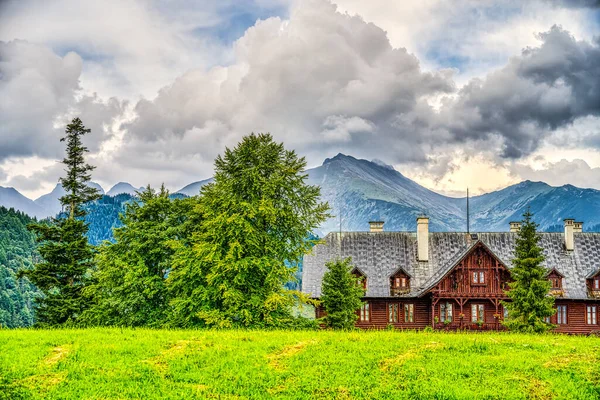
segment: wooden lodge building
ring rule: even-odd
[[[429,326],[439,329],[470,329],[493,330],[503,329],[501,322],[505,315],[501,300],[508,300],[504,292],[510,279],[511,262],[520,222],[510,223],[510,232],[490,233],[429,232],[429,221],[427,217],[418,217],[417,232],[384,232],[382,222],[371,222],[370,232],[352,232],[330,233],[304,259],[302,291],[319,299],[326,262],[338,258],[352,257],[353,273],[364,278],[365,290],[364,305],[358,312],[357,326],[363,328],[384,328],[390,325],[400,329],[419,329]],[[564,233],[540,233],[540,243],[546,257],[545,264],[552,287],[549,294],[556,297],[555,305],[557,311],[549,320],[557,326],[556,331],[566,333],[588,333],[600,330],[600,233],[582,233],[582,222],[566,219]],[[316,317],[323,317],[323,309],[317,308]]]

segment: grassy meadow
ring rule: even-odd
[[[0,330],[0,399],[187,399],[191,398],[240,399],[251,398],[316,399],[600,399],[600,338],[551,335],[536,336],[501,333],[468,334],[378,331],[361,332],[152,330],[140,329],[76,329],[70,330]]]

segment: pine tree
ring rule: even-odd
[[[192,237],[191,246],[184,246],[175,258],[173,271],[169,279],[174,298],[173,303],[177,325],[245,326],[275,326],[289,320],[292,305],[299,299],[306,301],[307,297],[298,292],[286,289],[285,284],[294,279],[294,269],[287,266],[286,262],[294,266],[312,246],[307,237],[327,216],[328,204],[319,202],[320,188],[306,184],[305,159],[298,157],[294,151],[285,150],[283,144],[274,142],[270,134],[247,135],[234,149],[226,149],[224,156],[215,160],[215,182],[203,187],[198,205],[192,214],[192,218],[202,218],[202,223]]]
[[[171,266],[174,249],[169,243],[181,238],[186,218],[197,199],[191,198],[170,200],[168,192],[163,185],[158,192],[149,186],[138,194],[139,200],[127,203],[120,217],[123,226],[114,230],[115,243],[105,242],[99,249],[94,282],[86,291],[93,299],[93,305],[82,316],[83,323],[93,325],[124,326],[160,326],[165,322],[168,309],[168,294],[166,282]]]
[[[513,266],[511,273],[512,281],[506,294],[512,301],[503,303],[508,311],[508,317],[503,323],[511,330],[527,332],[543,332],[552,328],[551,324],[544,322],[546,318],[554,314],[554,298],[548,294],[552,285],[546,277],[547,272],[542,264],[545,258],[541,248],[538,244],[540,239],[537,233],[537,225],[532,219],[533,215],[528,208],[525,213],[518,236],[516,240],[515,257],[512,262]]]
[[[364,290],[356,276],[351,273],[352,267],[350,257],[343,260],[337,260],[326,263],[327,270],[323,277],[320,302],[327,314],[323,319],[326,326],[335,329],[344,329],[346,330],[354,328],[358,316],[356,312],[362,305],[361,297],[364,296]]]
[[[30,270],[22,271],[19,276],[26,276],[33,284],[39,288],[43,295],[36,300],[36,315],[38,324],[44,326],[54,326],[69,322],[74,323],[86,307],[82,292],[89,279],[89,272],[94,264],[94,249],[88,242],[86,235],[88,227],[84,220],[85,212],[82,207],[84,203],[95,200],[100,197],[96,190],[87,185],[90,179],[90,172],[95,168],[85,162],[84,155],[88,150],[82,143],[82,136],[90,132],[79,118],[75,118],[66,128],[66,135],[60,141],[66,143],[66,156],[62,162],[66,167],[66,176],[59,179],[66,193],[60,200],[66,214],[52,219],[50,224],[40,223],[29,225],[30,229],[37,234],[38,251],[43,259]]]

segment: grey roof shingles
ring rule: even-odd
[[[320,297],[321,285],[326,262],[338,258],[352,257],[353,265],[360,269],[367,277],[367,288],[366,297],[390,297],[389,277],[399,268],[403,268],[411,277],[411,291],[402,297],[415,297],[422,294],[442,278],[468,251],[477,241],[469,239],[467,233],[455,232],[433,232],[429,234],[429,261],[420,263],[417,259],[417,238],[415,232],[338,232],[328,234],[304,259],[303,268],[302,291],[314,297]],[[600,233],[574,233],[575,250],[569,252],[565,250],[563,233],[540,233],[540,243],[546,257],[545,266],[548,270],[555,269],[565,277],[563,282],[564,298],[577,299],[588,298],[585,279],[600,268]],[[517,234],[508,232],[492,233],[477,233],[477,239],[487,246],[506,266],[510,268]]]

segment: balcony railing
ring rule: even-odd
[[[405,295],[410,293],[410,288],[406,287],[400,288],[402,287],[391,287],[390,290],[390,295],[393,296],[400,296]]]
[[[593,289],[589,291],[590,297],[595,298],[600,298],[600,290],[598,289]]]

